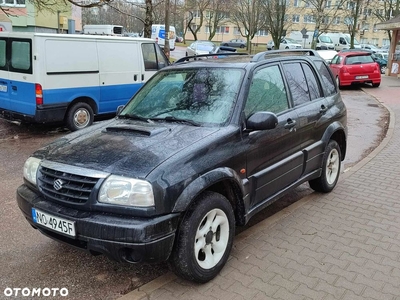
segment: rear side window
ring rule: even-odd
[[[308,64],[302,63],[303,71],[304,71],[308,86],[310,99],[313,100],[321,97],[321,93],[317,78],[315,77],[315,73],[313,72],[311,68]]]
[[[32,74],[32,69],[31,48],[31,44],[30,40],[11,40],[11,58],[10,63],[9,70],[15,72]]]
[[[284,68],[290,91],[291,91],[295,107],[296,106],[309,102],[310,100],[308,85],[303,71],[300,63],[288,63],[284,64]]]
[[[336,90],[335,86],[334,81],[328,68],[322,61],[315,60],[317,61],[314,62],[322,78],[323,87],[325,91],[327,96],[330,96],[336,94]]]
[[[2,69],[4,70],[6,66],[6,41],[4,40],[0,40],[0,69]]]

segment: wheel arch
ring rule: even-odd
[[[330,140],[335,140],[338,144],[340,148],[341,152],[341,158],[342,162],[345,158],[347,149],[347,143],[346,128],[341,124],[338,122],[334,122],[327,128],[325,132],[323,137],[323,141],[327,144]]]
[[[98,114],[98,106],[95,100],[90,97],[86,96],[81,96],[74,99],[74,100],[70,102],[66,111],[66,113],[65,118],[67,114],[67,113],[71,107],[77,103],[81,102],[86,103],[91,106],[92,109],[95,115]]]
[[[173,209],[173,212],[185,212],[190,206],[194,204],[197,198],[205,191],[212,191],[220,194],[227,198],[231,204],[234,211],[237,226],[238,225],[245,225],[245,211],[243,198],[244,192],[240,177],[238,175],[235,171],[229,168],[220,168],[206,173],[196,179],[188,185],[178,198]]]

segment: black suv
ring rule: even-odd
[[[235,234],[235,226],[244,225],[254,215],[297,186],[307,181],[315,191],[330,192],[337,184],[341,164],[346,152],[346,109],[329,68],[323,60],[311,50],[306,52],[270,51],[251,56],[239,55],[208,59],[177,63],[158,72],[146,83],[116,117],[68,135],[37,151],[26,162],[24,168],[24,184],[17,189],[18,205],[31,225],[49,237],[96,253],[102,253],[116,260],[131,263],[169,261],[172,269],[184,278],[198,282],[206,282],[216,276],[228,259]]]

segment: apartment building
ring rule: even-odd
[[[58,6],[52,6],[49,11],[44,10],[38,11],[31,1],[23,0],[0,0],[0,6],[4,9],[0,11],[0,31],[16,31],[31,32],[60,33],[73,33],[82,30],[82,25],[81,8],[73,5],[65,1],[60,0]]]
[[[384,8],[384,0],[364,0],[360,15],[358,17],[356,38],[360,43],[381,46],[391,44],[386,30],[378,30],[375,24],[382,23],[377,16],[377,14],[383,15],[385,13]],[[331,0],[326,0],[322,25],[319,32],[339,32],[348,33],[353,19],[351,13],[355,8],[355,2],[348,1],[341,5],[338,5],[339,1]],[[315,28],[315,11],[309,2],[302,0],[288,0],[288,5],[286,14],[287,24],[287,36],[293,31],[300,31],[305,28],[308,32],[314,32]],[[229,14],[227,13],[223,21],[217,29],[217,33],[212,40],[218,43],[232,39],[242,38],[238,27],[229,20]],[[207,23],[207,17],[211,12],[206,11],[202,26],[197,35],[198,40],[207,40],[209,37],[210,27]],[[267,30],[259,30],[251,42],[257,44],[265,44],[272,39]],[[198,28],[200,21],[200,15],[199,11],[193,11],[194,18],[191,27],[194,29]],[[188,30],[186,34],[186,40],[194,40],[193,34]]]

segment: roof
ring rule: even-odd
[[[376,24],[376,29],[385,30],[387,30],[400,29],[400,15],[397,16],[387,21],[380,23]]]

